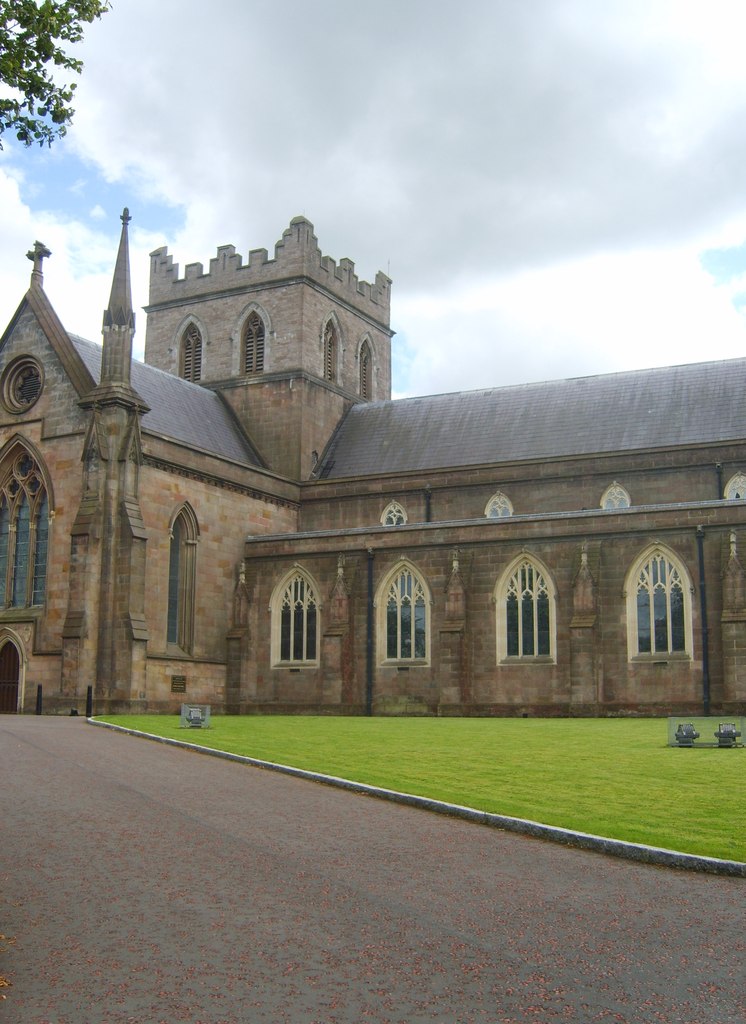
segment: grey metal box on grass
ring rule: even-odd
[[[746,728],[746,718],[739,716],[702,716],[682,715],[668,717],[667,722],[668,745],[675,747],[719,748],[724,749],[743,747]]]
[[[210,728],[210,715],[211,707],[208,705],[202,705],[181,703],[180,724],[182,728]]]

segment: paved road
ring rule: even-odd
[[[0,1004],[1,1024],[110,1024],[151,1022],[203,1024],[461,1024],[559,1021],[669,1024],[743,1024],[745,1013],[744,881],[629,863],[502,832],[91,727],[82,719],[2,716],[0,725],[3,794],[0,866],[0,932],[15,942],[0,941],[0,974],[12,982]]]

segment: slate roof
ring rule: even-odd
[[[618,452],[746,439],[746,359],[734,359],[425,397],[355,405],[349,411],[324,452],[316,477],[337,478],[358,475],[386,475],[402,472],[610,452]]]
[[[144,400],[151,409],[142,418],[143,431],[165,437],[199,450],[251,466],[263,466],[260,458],[219,396],[210,390],[133,359],[131,369],[131,382],[134,389]],[[70,340],[96,382],[100,381],[102,346],[69,333]]]

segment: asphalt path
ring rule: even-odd
[[[112,1024],[150,1022],[204,1024],[460,1024],[564,1021],[669,1024],[742,1024],[746,1016],[744,880],[632,863],[532,839],[89,726],[84,719],[4,716],[0,720],[3,805],[0,862],[0,977],[12,983],[0,989],[0,1022],[11,1024]]]

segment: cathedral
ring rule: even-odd
[[[181,272],[164,246],[151,254],[144,363],[132,358],[134,331],[126,209],[100,345],[68,332],[44,292],[45,246],[34,244],[30,284],[0,343],[0,712],[55,713],[178,712],[182,702],[208,704],[214,713],[573,716],[746,713],[746,358],[398,400],[391,397],[390,279],[379,272],[372,283],[358,279],[353,261],[323,255],[309,220],[294,217],[274,249],[238,254],[233,245],[220,246],[207,268],[195,262]]]

